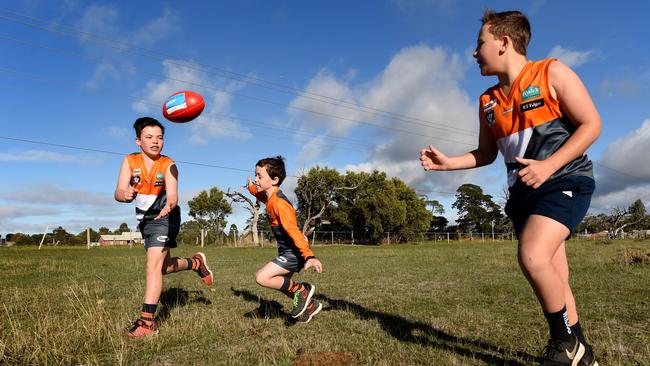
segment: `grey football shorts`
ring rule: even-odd
[[[180,210],[174,209],[168,216],[155,220],[142,220],[139,225],[139,229],[144,239],[144,246],[145,250],[151,247],[156,247],[177,248],[176,238],[180,230]]]
[[[298,256],[291,251],[284,251],[280,253],[271,261],[284,269],[285,269],[291,272],[295,272],[296,273],[300,272],[304,265],[305,261],[302,256]]]

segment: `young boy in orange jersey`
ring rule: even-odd
[[[135,120],[136,143],[142,152],[127,155],[122,162],[114,196],[118,202],[136,202],[136,216],[139,221],[138,227],[143,236],[147,258],[146,267],[146,289],[141,314],[127,335],[133,338],[140,338],[157,332],[155,317],[156,309],[163,286],[163,275],[185,270],[194,270],[207,286],[213,283],[213,275],[207,265],[205,255],[199,251],[190,258],[171,257],[170,249],[176,247],[176,238],[179,231],[181,218],[180,209],[177,205],[178,199],[178,171],[173,161],[169,157],[162,155],[164,128],[156,119],[145,117]]]
[[[298,228],[295,210],[287,198],[279,188],[286,176],[284,159],[280,156],[258,160],[256,165],[254,182],[248,176],[248,190],[261,202],[265,204],[265,209],[269,222],[278,245],[278,256],[256,272],[256,282],[263,287],[279,290],[294,300],[291,316],[299,321],[307,323],[322,309],[322,304],[312,297],[316,287],[305,282],[296,282],[291,279],[294,273],[298,273],[303,268],[307,269],[313,266],[318,273],[322,273],[322,264],[314,255],[305,236]]]
[[[513,222],[518,239],[518,256],[520,267],[539,300],[550,329],[550,339],[544,353],[543,365],[597,365],[592,349],[586,342],[580,325],[574,297],[569,284],[569,271],[564,242],[586,214],[594,188],[592,164],[585,154],[586,150],[599,136],[601,128],[600,118],[590,96],[579,77],[568,67],[554,59],[530,61],[526,57],[526,51],[531,34],[528,19],[519,11],[497,12],[485,10],[474,56],[483,76],[497,76],[498,84],[486,90],[479,99],[480,127],[478,148],[462,155],[448,157],[431,145],[419,153],[424,170],[452,170],[474,168],[492,163],[500,150],[506,163],[510,196],[504,209]]]

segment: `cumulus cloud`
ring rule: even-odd
[[[74,161],[77,159],[71,155],[62,154],[50,151],[38,150],[26,150],[24,151],[20,151],[5,153],[0,153],[0,161],[17,162],[67,162]]]
[[[127,31],[125,26],[120,22],[124,19],[114,6],[106,5],[91,5],[84,8],[76,26],[81,32],[79,39],[81,44],[85,46],[85,51],[94,60],[98,60],[99,64],[94,68],[93,73],[82,85],[89,90],[97,89],[105,82],[111,80],[122,80],[136,72],[136,68],[127,58],[124,53],[114,51],[119,50],[133,50],[133,46],[151,47],[168,36],[171,32],[179,27],[180,20],[168,7],[164,8],[162,14],[132,31]]]
[[[647,157],[647,147],[650,143],[650,119],[646,119],[639,128],[624,136],[610,143],[603,154],[603,158],[595,166],[597,188],[592,203],[593,209],[597,211],[607,211],[615,207],[627,207],[639,198],[650,197],[650,161]]]
[[[0,192],[0,199],[13,203],[44,205],[81,205],[94,206],[103,210],[107,207],[114,206],[114,201],[112,195],[107,195],[103,193],[77,189],[67,189],[55,184],[43,182],[28,184],[12,191]]]
[[[339,79],[327,70],[320,71],[309,83],[306,89],[309,93],[328,96],[345,103],[332,102],[332,98],[326,103],[302,96],[295,99],[290,106],[319,112],[315,114],[289,109],[289,113],[299,129],[321,133],[312,142],[332,142],[334,137],[351,135],[362,127],[366,136],[372,135],[375,142],[370,148],[366,147],[366,161],[346,166],[346,170],[361,171],[383,170],[390,176],[396,176],[420,190],[438,189],[455,191],[458,185],[476,179],[481,171],[447,172],[443,174],[425,174],[419,164],[419,149],[432,144],[448,154],[456,154],[471,150],[477,146],[478,125],[475,103],[459,85],[464,73],[464,67],[460,56],[441,48],[433,48],[420,45],[403,49],[394,56],[382,72],[368,83],[354,86],[354,79],[344,78]],[[307,143],[299,155],[306,164],[310,158],[322,158],[340,147]]]
[[[593,57],[597,55],[597,52],[593,50],[583,51],[576,51],[568,49],[558,45],[555,45],[551,50],[548,57],[558,59],[570,67],[578,67],[593,59]]]
[[[232,92],[238,90],[242,87],[241,83],[233,82],[226,85],[221,85],[217,82],[215,77],[208,74],[197,63],[190,61],[166,59],[163,63],[165,79],[161,81],[149,81],[142,93],[143,99],[132,104],[132,108],[139,113],[149,113],[161,106],[153,105],[147,101],[156,100],[164,101],[176,91],[188,89],[189,84],[193,90],[199,89],[206,103],[206,107],[202,114],[192,122],[192,135],[189,141],[196,144],[205,144],[212,139],[225,137],[241,139],[247,139],[251,137],[251,133],[245,128],[240,125],[235,117],[226,117],[230,112]]]

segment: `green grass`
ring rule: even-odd
[[[14,365],[101,364],[135,365],[250,364],[296,365],[493,365],[533,365],[547,339],[547,327],[536,299],[517,266],[515,243],[483,243],[399,245],[377,247],[337,246],[314,248],[325,267],[324,274],[304,273],[299,278],[317,285],[317,298],[323,301],[324,309],[310,324],[294,324],[287,319],[291,301],[281,294],[255,285],[255,271],[275,256],[274,248],[203,248],[217,280],[211,289],[204,286],[192,271],[165,276],[165,287],[159,309],[160,333],[150,338],[132,342],[124,335],[131,321],[139,314],[144,288],[144,251],[140,248],[42,248],[0,248],[0,364]],[[630,253],[649,253],[650,241],[615,241],[610,243],[570,242],[568,248],[573,288],[585,330],[601,365],[644,365],[650,361],[650,264],[629,259]],[[177,256],[190,256],[197,248],[185,246],[172,251]]]

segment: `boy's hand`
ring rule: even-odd
[[[317,273],[322,273],[322,266],[321,262],[317,259],[315,258],[311,258],[305,263],[304,268],[306,270],[310,268],[310,267],[314,267]]]
[[[123,198],[124,202],[132,202],[135,197],[137,196],[138,190],[134,185],[129,185],[123,192],[124,197]]]
[[[519,163],[525,166],[525,168],[519,170],[518,175],[523,183],[535,189],[539,187],[556,171],[551,167],[549,163],[543,160],[541,161],[530,159],[526,159],[515,157],[515,160]]]
[[[428,149],[422,149],[420,158],[421,164],[425,170],[447,170],[449,158],[444,154],[436,149],[431,145],[429,145]]]
[[[165,205],[163,209],[160,211],[159,215],[154,218],[154,220],[157,220],[168,215],[172,209],[173,208],[169,205]]]

